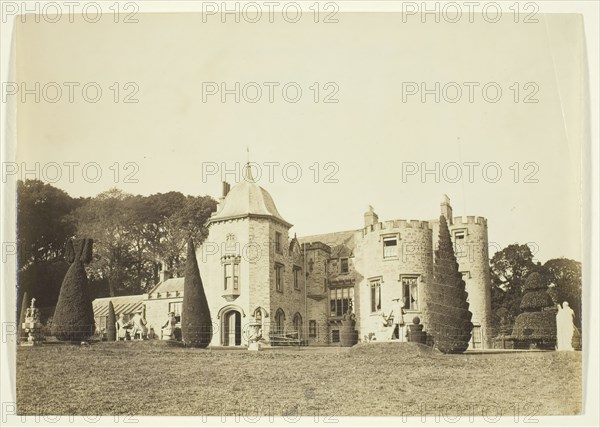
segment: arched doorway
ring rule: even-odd
[[[236,310],[228,310],[222,317],[222,332],[221,343],[225,346],[237,346],[241,345],[241,313]]]
[[[275,318],[275,326],[274,333],[279,335],[283,335],[285,331],[285,315],[284,311],[280,308],[276,311]]]
[[[297,312],[294,316],[293,320],[294,330],[297,332],[297,336],[298,340],[302,340],[303,333],[302,316],[298,313]]]

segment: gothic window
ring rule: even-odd
[[[301,272],[301,268],[297,266],[294,266],[293,271],[293,277],[294,289],[296,290],[300,290],[300,282]]]
[[[377,312],[381,310],[381,279],[375,279],[370,282],[371,300],[371,312]]]
[[[283,334],[285,329],[285,314],[283,310],[279,308],[276,312],[275,317],[275,329],[274,333],[277,334]]]
[[[403,309],[408,310],[415,310],[415,311],[419,309],[418,302],[418,276],[402,276],[401,280],[402,284],[402,292],[404,304]]]
[[[354,287],[339,287],[330,289],[330,316],[336,316],[340,317],[347,313],[348,311],[353,309],[354,291]]]

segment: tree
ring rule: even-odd
[[[575,314],[575,324],[580,330],[582,325],[582,272],[581,263],[574,260],[562,258],[548,260],[543,266],[544,272],[550,287],[549,292],[555,305],[567,301]]]
[[[73,199],[65,192],[50,185],[37,180],[18,180],[17,185],[17,207],[18,287],[19,299],[23,300],[23,293],[27,292],[29,296],[35,296],[37,304],[41,311],[41,317],[45,314],[44,308],[55,306],[62,281],[69,266],[64,261],[64,243],[74,236],[76,226],[72,216],[73,211],[83,203],[83,199]]]
[[[187,260],[184,284],[184,293],[181,318],[182,330],[182,338],[186,346],[204,348],[208,346],[212,338],[212,324],[210,312],[198,266],[195,251],[193,240],[190,238],[187,245]]]
[[[89,263],[92,257],[93,240],[89,239],[78,240],[75,248],[72,240],[67,243],[66,258],[71,264],[62,284],[57,305],[54,314],[52,328],[52,334],[60,340],[82,341],[90,337],[94,332],[94,320],[92,304],[89,294],[87,276],[84,267],[84,263]]]
[[[467,300],[468,294],[465,290],[466,285],[459,270],[445,216],[440,216],[438,248],[435,252],[434,277],[428,288],[427,305],[428,326],[429,332],[433,335],[435,345],[442,353],[462,353],[468,348],[473,326],[471,320],[472,314],[469,310],[469,304]]]
[[[62,256],[65,242],[75,234],[75,225],[69,215],[81,202],[70,197],[66,192],[37,180],[18,180],[17,185],[17,229],[18,265],[20,270],[25,269],[33,263],[55,260]]]
[[[553,346],[556,339],[556,315],[553,302],[548,292],[548,288],[543,279],[542,275],[536,272],[532,272],[527,278],[524,288],[525,293],[523,296],[520,306],[521,314],[516,318],[512,335],[519,340],[529,344],[542,344],[548,346]]]
[[[492,258],[490,264],[490,269],[492,285],[492,312],[494,316],[494,325],[498,331],[508,325],[512,326],[516,317],[520,312],[519,306],[522,298],[522,293],[525,279],[531,272],[540,270],[541,266],[533,262],[533,255],[529,246],[525,245],[513,244],[496,253]]]
[[[106,329],[107,341],[116,341],[116,317],[112,301],[109,301],[108,308],[107,327]]]
[[[141,291],[132,287],[134,258],[131,252],[130,231],[130,222],[133,216],[124,201],[132,196],[114,188],[96,196],[78,210],[76,214],[78,227],[77,231],[79,236],[90,236],[96,244],[96,250],[94,258],[90,266],[93,279],[98,277],[108,281],[109,295],[114,296],[122,293],[131,294]]]

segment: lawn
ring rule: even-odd
[[[431,415],[442,412],[447,415],[510,416],[575,414],[581,412],[581,352],[522,352],[495,354],[443,355],[417,344],[384,343],[359,345],[352,348],[301,348],[273,349],[254,352],[243,350],[204,350],[173,347],[159,341],[99,343],[90,346],[52,345],[19,348],[17,354],[17,408],[20,415],[236,415],[318,415],[322,416],[369,415]]]

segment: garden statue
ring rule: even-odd
[[[25,344],[30,346],[41,343],[41,338],[39,333],[41,325],[39,318],[39,310],[35,306],[35,298],[32,298],[30,307],[27,308],[24,322],[22,327],[26,333],[28,333],[27,341]]]
[[[248,350],[253,351],[258,351],[262,348],[260,342],[262,339],[262,322],[254,322],[249,324],[249,335],[248,339],[249,343]]]
[[[562,306],[558,303],[558,311],[556,317],[557,341],[556,350],[561,351],[573,351],[572,341],[574,330],[574,311],[569,306],[568,302],[565,301]]]

